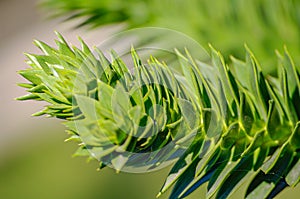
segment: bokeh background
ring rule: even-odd
[[[114,32],[118,30],[118,26],[107,26],[98,30],[73,29],[75,21],[63,23],[59,20],[49,20],[45,18],[46,14],[38,8],[36,0],[0,0],[0,108],[1,112],[0,119],[0,198],[11,199],[117,199],[153,199],[158,192],[170,168],[166,168],[156,172],[145,174],[133,174],[123,173],[117,174],[109,168],[96,172],[97,162],[88,163],[82,158],[73,158],[72,154],[77,147],[74,143],[64,143],[64,140],[68,137],[60,120],[29,116],[41,109],[44,104],[35,102],[20,102],[13,99],[26,93],[23,89],[18,87],[16,83],[25,81],[17,73],[17,71],[26,68],[24,52],[39,53],[32,43],[33,39],[38,39],[50,44],[54,44],[55,35],[54,30],[61,32],[72,44],[79,45],[75,36],[80,35],[90,45],[96,45],[100,39],[105,39]],[[297,198],[300,193],[300,187],[293,190],[288,189],[279,195],[278,198]],[[192,194],[188,199],[205,198],[205,190],[201,188]],[[242,198],[243,186],[233,197]],[[168,193],[160,198],[167,198]]]

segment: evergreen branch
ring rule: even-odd
[[[128,28],[143,27],[147,26],[160,27],[173,29],[184,33],[195,39],[200,43],[210,43],[222,51],[226,58],[232,55],[241,59],[243,58],[243,48],[241,48],[241,44],[245,43],[249,44],[252,50],[256,52],[257,56],[262,63],[263,70],[267,72],[274,72],[276,62],[274,58],[274,49],[280,49],[283,45],[287,45],[298,63],[300,61],[299,51],[300,31],[299,27],[300,23],[299,13],[300,9],[300,2],[293,0],[288,1],[276,0],[261,0],[243,1],[221,0],[191,0],[187,1],[179,0],[175,1],[161,0],[143,1],[129,0],[125,1],[119,0],[89,0],[83,1],[75,0],[43,0],[43,6],[49,10],[53,15],[67,17],[69,19],[80,18],[83,22],[78,27],[84,26],[95,27],[111,23],[126,22]]]
[[[187,51],[183,54],[176,51],[181,68],[180,72],[175,73],[165,64],[151,57],[147,64],[143,63],[133,48],[131,52],[134,68],[128,68],[116,53],[112,52],[112,61],[107,60],[102,52],[96,50],[97,57],[81,39],[82,49],[69,46],[62,36],[58,34],[57,49],[39,41],[34,42],[43,51],[42,55],[27,54],[31,68],[18,72],[30,82],[19,86],[25,87],[30,94],[18,99],[23,100],[41,100],[49,103],[44,110],[34,115],[47,115],[63,119],[71,135],[70,140],[80,141],[80,147],[76,153],[100,161],[100,169],[109,164],[118,171],[126,167],[145,167],[149,170],[167,161],[179,158],[171,170],[159,195],[174,185],[170,198],[183,198],[208,181],[207,197],[226,198],[243,183],[249,183],[245,198],[258,198],[273,197],[288,186],[296,186],[300,179],[299,151],[300,147],[300,106],[300,74],[286,49],[283,55],[278,52],[278,77],[264,76],[259,64],[247,46],[245,62],[232,58],[232,67],[228,66],[221,54],[211,47],[211,63],[204,63],[193,59]]]

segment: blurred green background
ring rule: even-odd
[[[300,17],[299,13],[300,7],[300,1],[296,0],[204,0],[128,0],[84,0],[41,0],[46,10],[54,16],[59,16],[63,19],[77,19],[76,27],[85,28],[92,28],[111,23],[118,23],[123,22],[127,28],[146,27],[160,27],[173,29],[183,33],[191,37],[202,45],[208,50],[208,43],[212,44],[216,49],[221,51],[226,60],[230,62],[229,56],[232,55],[237,58],[244,59],[245,50],[243,44],[246,43],[254,53],[261,65],[264,73],[275,73],[277,61],[274,50],[282,51],[285,44],[293,57],[295,62],[300,62],[300,27]],[[197,51],[189,47],[189,51]]]
[[[37,52],[32,43],[33,39],[37,38],[52,44],[55,37],[52,30],[57,30],[67,37],[71,43],[77,45],[76,35],[80,35],[91,45],[99,42],[99,37],[104,39],[119,28],[115,26],[111,26],[92,31],[73,29],[74,24],[61,24],[59,20],[48,21],[43,18],[44,14],[39,12],[35,6],[37,0],[0,0],[0,65],[1,69],[0,78],[0,107],[1,111],[0,126],[0,198],[11,199],[96,199],[153,199],[158,192],[170,168],[166,168],[156,172],[145,174],[131,174],[125,173],[117,174],[109,167],[97,173],[97,162],[86,163],[84,158],[73,158],[72,154],[77,147],[74,143],[63,143],[67,136],[63,127],[58,120],[42,118],[32,118],[31,114],[41,109],[43,103],[29,102],[18,102],[12,99],[26,93],[23,89],[17,87],[15,83],[24,81],[15,72],[26,67],[22,52]],[[279,195],[278,198],[297,198],[300,193],[300,187],[293,190],[288,189]],[[205,191],[203,187],[192,194],[188,199],[205,198]],[[237,198],[242,198],[243,187],[232,197]],[[167,198],[168,193],[160,198]]]

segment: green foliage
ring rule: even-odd
[[[278,53],[278,77],[264,76],[261,68],[251,51],[246,46],[246,57],[244,62],[232,57],[232,67],[228,65],[220,53],[210,47],[211,59],[209,63],[204,63],[191,57],[189,53],[176,52],[181,69],[175,72],[165,64],[151,57],[147,64],[143,63],[135,51],[131,51],[134,68],[128,68],[116,53],[112,52],[112,61],[107,60],[102,52],[95,50],[94,55],[82,40],[82,49],[68,46],[67,42],[58,34],[57,48],[53,48],[42,42],[36,40],[35,44],[43,51],[42,55],[27,54],[28,62],[31,68],[18,72],[31,83],[19,84],[29,90],[29,95],[19,98],[21,100],[41,100],[49,103],[44,110],[35,115],[44,114],[63,119],[71,135],[70,139],[81,143],[76,155],[88,156],[100,161],[100,168],[111,164],[117,171],[127,167],[144,166],[150,169],[166,161],[180,157],[171,170],[159,194],[162,194],[174,184],[170,198],[183,198],[208,181],[207,197],[226,198],[242,184],[247,182],[248,186],[245,198],[260,198],[273,197],[288,186],[296,186],[300,179],[300,120],[300,74],[286,49],[283,54]],[[140,154],[151,152],[151,156],[147,159],[137,160]]]
[[[210,43],[222,51],[226,58],[232,55],[239,58],[243,58],[243,51],[242,44],[247,43],[256,54],[262,65],[264,71],[269,72],[274,72],[276,63],[274,56],[274,49],[279,49],[286,44],[298,63],[299,62],[300,22],[299,12],[300,8],[300,2],[296,0],[254,0],[250,1],[246,0],[177,0],[173,1],[165,0],[145,0],[143,1],[131,0],[124,1],[120,0],[87,0],[83,1],[77,0],[43,0],[43,6],[49,9],[54,16],[62,16],[68,19],[80,18],[83,22],[77,26],[97,27],[101,25],[120,22],[126,22],[129,28],[150,26],[157,27],[170,28],[185,33],[202,44]]]
[[[32,83],[19,85],[29,89],[30,94],[18,99],[23,100],[33,99],[46,101],[51,104],[35,115],[41,115],[45,114],[66,120],[65,124],[71,134],[71,140],[82,140],[83,144],[75,155],[90,155],[100,161],[101,167],[106,164],[112,165],[115,169],[120,170],[129,162],[129,166],[156,166],[169,159],[173,159],[172,155],[181,152],[180,143],[199,126],[199,121],[185,119],[188,111],[197,114],[196,105],[191,104],[190,94],[183,88],[168,67],[154,58],[149,59],[147,68],[142,62],[132,48],[132,57],[134,64],[134,72],[130,71],[115,52],[111,53],[113,59],[112,63],[96,48],[97,59],[82,40],[82,50],[75,47],[70,48],[63,38],[58,33],[59,41],[57,41],[58,49],[54,49],[42,42],[36,41],[36,45],[43,51],[44,55],[37,55],[27,54],[29,64],[33,68],[20,71],[21,75]],[[143,165],[139,165],[140,159],[136,159],[136,154],[143,154],[153,153],[147,161],[143,159]],[[178,147],[171,146],[169,142],[175,143]],[[158,149],[164,149],[163,153]],[[200,118],[195,116],[192,118]]]

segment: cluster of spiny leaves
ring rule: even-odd
[[[222,124],[221,137],[215,140],[207,139],[207,131],[203,127],[203,137],[193,143],[190,148],[173,167],[161,191],[162,193],[174,183],[176,183],[170,198],[183,198],[208,181],[207,197],[226,198],[239,186],[245,182],[249,183],[245,198],[272,198],[288,186],[295,186],[300,179],[299,141],[300,137],[300,85],[299,81],[300,77],[286,49],[284,56],[278,54],[279,65],[277,78],[264,76],[258,63],[251,52],[247,50],[245,63],[234,58],[230,68],[226,65],[220,54],[212,50],[211,73],[217,73],[217,78],[208,77],[206,81],[198,81],[202,79],[200,74],[206,72],[205,68],[198,69],[198,64],[189,59],[188,63],[196,63],[184,67],[190,70],[183,74],[190,80],[190,85],[199,98],[199,105],[208,99],[216,105],[201,106],[201,110],[212,109],[220,116],[218,121]],[[224,109],[224,100],[227,110]]]
[[[83,1],[77,0],[43,0],[44,6],[50,10],[52,14],[71,19],[77,18],[82,19],[82,23],[77,26],[85,26],[96,27],[107,24],[121,22],[126,22],[130,28],[150,26],[157,27],[170,28],[184,33],[201,43],[209,43],[221,50],[225,57],[232,55],[239,58],[243,58],[243,49],[241,44],[246,42],[255,53],[263,64],[263,70],[274,72],[275,59],[273,59],[274,49],[278,49],[286,44],[298,63],[299,57],[300,28],[300,19],[299,15],[300,7],[300,2],[297,0],[290,0],[286,1],[278,0],[254,0],[250,1],[244,0],[178,0],[174,1],[166,0],[145,0],[143,1],[131,0],[124,1],[120,0],[87,0]]]
[[[44,110],[35,115],[45,114],[63,119],[71,135],[70,139],[80,142],[80,147],[77,153],[100,161],[100,167],[111,164],[117,171],[126,166],[139,168],[145,166],[149,169],[167,161],[179,158],[171,170],[159,195],[174,185],[170,198],[183,198],[208,181],[207,197],[226,198],[242,184],[247,183],[248,188],[245,197],[252,198],[273,197],[286,187],[296,185],[300,179],[300,121],[300,75],[287,51],[282,55],[278,53],[278,77],[263,76],[260,66],[248,48],[246,48],[246,61],[242,61],[232,58],[232,65],[227,65],[220,53],[211,48],[211,61],[206,63],[193,59],[187,51],[184,55],[177,51],[176,52],[181,69],[176,71],[152,57],[146,64],[141,61],[136,53],[132,50],[133,69],[128,66],[112,51],[112,61],[107,60],[102,52],[95,50],[94,55],[82,40],[82,49],[70,47],[59,34],[58,49],[39,41],[34,42],[43,51],[42,55],[27,54],[31,68],[20,71],[21,75],[31,82],[19,85],[26,88],[30,94],[18,99],[23,100],[33,99],[45,101],[49,103]],[[151,151],[151,156],[139,156]]]
[[[62,36],[58,34],[60,40],[56,41],[59,49],[55,49],[40,41],[34,42],[42,51],[44,55],[27,54],[29,64],[32,68],[20,71],[21,75],[32,83],[19,85],[28,89],[29,94],[18,99],[25,100],[31,99],[45,101],[50,104],[44,110],[33,115],[48,115],[66,120],[65,124],[71,136],[69,140],[75,140],[82,143],[75,155],[86,155],[100,161],[100,167],[110,165],[118,171],[125,167],[133,167],[136,171],[139,167],[153,169],[166,161],[174,159],[185,150],[184,143],[199,125],[195,120],[196,116],[187,120],[188,112],[197,113],[195,105],[191,104],[189,94],[176,79],[167,66],[152,57],[146,66],[142,64],[137,54],[132,49],[133,68],[129,69],[115,52],[111,53],[113,62],[109,62],[102,52],[95,48],[96,57],[81,39],[82,50],[68,45]]]

